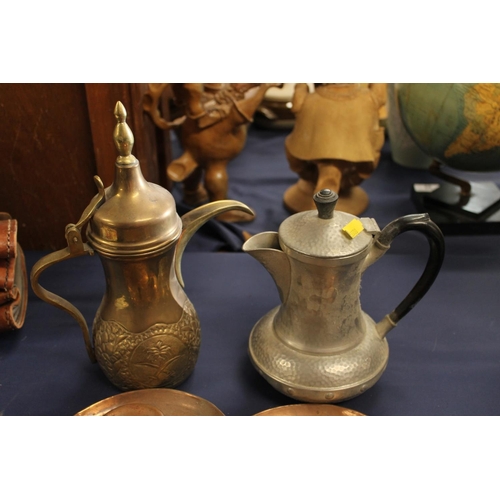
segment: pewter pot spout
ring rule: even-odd
[[[286,302],[290,289],[291,270],[289,258],[282,250],[279,243],[279,237],[277,232],[264,232],[254,236],[247,240],[243,246],[243,250],[260,262],[268,271],[271,275],[278,289],[280,298],[282,302]]]

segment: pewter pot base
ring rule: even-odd
[[[278,336],[274,328],[275,316],[281,307],[277,307],[268,313],[254,326],[249,338],[249,354],[252,362],[257,370],[275,389],[292,398],[311,403],[328,403],[344,401],[356,397],[370,388],[378,381],[387,366],[389,351],[388,344],[385,338],[381,339],[376,333],[374,321],[365,313],[361,313],[361,321],[367,333],[355,347],[345,351],[319,354],[293,348]]]

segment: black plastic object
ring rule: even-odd
[[[443,234],[437,225],[432,221],[427,213],[403,216],[389,223],[378,235],[375,239],[383,246],[389,247],[392,242],[398,235],[407,231],[414,230],[422,233],[427,237],[430,247],[429,257],[425,268],[419,280],[401,303],[389,314],[389,318],[396,324],[416,305],[427,292],[435,280],[439,272],[444,259],[445,244]]]
[[[337,202],[339,198],[338,194],[333,191],[329,189],[324,189],[314,195],[313,199],[317,208],[319,218],[324,219],[332,219],[334,210]]]

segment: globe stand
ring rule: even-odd
[[[435,161],[430,168],[430,172],[442,181],[438,183],[414,184],[412,188],[412,198],[418,209],[427,212],[445,234],[500,234],[500,190],[494,182],[470,182],[452,176],[441,171],[439,162]]]

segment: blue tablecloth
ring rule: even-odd
[[[340,404],[369,415],[500,415],[500,345],[500,304],[499,297],[500,267],[500,235],[446,236],[446,254],[442,270],[431,290],[388,336],[390,355],[387,369],[375,386],[362,395]],[[273,389],[254,369],[247,354],[248,336],[254,324],[280,301],[270,275],[257,261],[239,251],[243,230],[253,233],[276,229],[288,214],[282,205],[282,192],[297,179],[287,166],[283,145],[286,132],[262,130],[251,128],[244,152],[229,167],[230,185],[228,197],[242,200],[257,211],[257,220],[247,224],[232,225],[210,222],[192,240],[183,259],[183,273],[187,292],[199,315],[202,327],[201,351],[194,374],[177,388],[198,395],[212,402],[227,415],[251,415],[269,408],[296,402]],[[88,360],[79,326],[69,315],[41,301],[30,291],[26,322],[21,331],[2,334],[0,338],[0,415],[72,415],[91,404],[120,392],[106,378],[98,366]],[[417,280],[425,264],[428,252],[426,240],[419,234],[405,233],[396,239],[390,251],[366,272],[362,281],[361,301],[363,309],[376,320],[392,310]],[[386,143],[379,168],[363,185],[372,200],[365,216],[375,217],[381,228],[396,217],[417,211],[410,197],[412,183],[432,181],[428,172],[400,167],[392,163],[389,147]],[[104,291],[104,278],[98,257],[83,257],[65,262],[48,270],[42,278],[43,285],[74,303],[91,323]],[[27,252],[28,271],[43,253]],[[474,174],[473,178],[500,181],[498,174]],[[180,190],[175,188],[175,197],[180,202]]]

